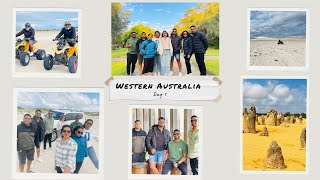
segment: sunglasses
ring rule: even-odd
[[[180,133],[174,133],[174,135],[180,135]]]
[[[69,130],[64,130],[61,132],[66,133],[71,133],[71,131]]]
[[[83,134],[83,131],[77,131],[77,133],[82,134]]]
[[[92,123],[85,123],[88,125],[92,125]]]
[[[197,122],[197,120],[191,120],[191,122]]]

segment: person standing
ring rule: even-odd
[[[160,76],[161,74],[161,59],[159,53],[158,46],[159,48],[160,37],[160,33],[159,31],[155,31],[154,36],[155,34],[155,38],[151,39],[156,43],[157,47],[157,53],[155,57],[154,64],[153,72],[155,76]]]
[[[60,118],[60,120],[57,124],[57,134],[59,138],[61,135],[61,130],[63,125],[66,125],[65,119],[65,115],[62,115]]]
[[[167,145],[170,140],[171,142],[171,136],[169,131],[165,127],[165,118],[161,117],[158,120],[158,124],[153,125],[151,129],[149,131],[146,140],[146,146],[148,151],[149,157],[149,167],[151,171],[152,174],[161,174],[162,170],[163,163],[166,155],[167,155]]]
[[[23,120],[23,122],[17,126],[17,149],[19,161],[19,169],[21,173],[24,172],[24,167],[27,162],[27,173],[32,173],[34,172],[30,170],[33,159],[34,161],[35,146],[40,146],[39,143],[39,135],[38,137],[36,127],[32,125],[32,119],[30,114],[25,114]]]
[[[52,114],[53,114],[52,110],[49,110],[47,115],[44,119],[45,130],[44,145],[44,150],[43,150],[46,154],[46,146],[48,140],[50,150],[51,148],[52,135],[54,128],[54,120]]]
[[[97,169],[99,169],[99,161],[97,157],[96,153],[93,147],[93,139],[97,142],[99,142],[99,137],[96,133],[91,130],[92,124],[93,126],[93,120],[91,119],[87,119],[84,124],[84,131],[83,135],[86,139],[87,143],[87,152],[89,157],[96,168]]]
[[[127,75],[131,75],[132,76],[134,72],[137,60],[137,55],[136,44],[138,40],[138,38],[136,36],[136,32],[131,32],[131,36],[127,41],[125,46],[123,47],[128,48],[127,57]]]
[[[141,52],[141,48],[142,44],[146,39],[147,41],[146,33],[144,32],[141,33],[141,38],[137,41],[136,45],[136,49],[138,53],[138,61],[139,75],[142,75],[142,68],[143,60],[143,56]]]
[[[168,36],[167,30],[162,32],[162,37],[160,40],[158,47],[158,52],[160,56],[161,62],[161,75],[169,76],[170,74],[170,69],[171,57],[173,54],[173,50],[171,40]]]
[[[81,126],[77,126],[73,128],[72,138],[77,144],[78,145],[76,155],[76,165],[75,169],[73,173],[78,174],[83,163],[85,157],[87,157],[87,143],[86,138],[82,136],[83,134],[83,127]]]
[[[206,66],[204,60],[204,55],[208,48],[208,41],[204,33],[200,32],[199,33],[194,25],[190,26],[190,28],[192,34],[193,46],[193,50],[195,55],[196,61],[198,65],[200,71],[200,75],[206,75]]]
[[[77,115],[74,122],[73,122],[69,125],[73,128],[72,129],[78,126],[83,126],[81,122],[79,122],[80,118],[78,115]]]
[[[55,168],[58,174],[59,173],[71,173],[75,170],[76,164],[76,155],[78,146],[76,142],[71,138],[71,134],[72,130],[71,126],[67,125],[63,125],[61,131],[61,137],[57,139],[56,151],[55,156]]]
[[[191,118],[191,123],[192,129],[190,129],[188,134],[189,142],[189,151],[188,149],[189,155],[190,164],[192,171],[193,175],[198,175],[198,171],[199,153],[199,134],[198,121],[198,117],[195,115],[194,114]]]
[[[184,56],[186,66],[187,70],[187,75],[191,75],[192,74],[190,61],[193,51],[193,47],[192,38],[188,31],[183,31],[181,35],[182,37],[182,48]]]
[[[132,163],[141,162],[145,162],[146,151],[145,142],[147,134],[144,130],[141,129],[141,122],[140,120],[136,120],[134,126],[134,127],[132,130]]]
[[[186,143],[182,140],[180,138],[180,130],[176,129],[175,129],[173,133],[173,135],[174,139],[168,143],[168,150],[169,156],[165,163],[162,173],[163,174],[168,174],[173,168],[177,168],[181,171],[182,175],[187,175],[187,163],[186,163],[188,152],[188,147]]]
[[[176,59],[178,66],[179,72],[179,76],[182,76],[181,69],[180,52],[182,48],[182,44],[181,46],[182,39],[181,36],[179,36],[176,28],[173,28],[172,31],[170,38],[172,43],[173,49],[173,54],[171,58],[170,67],[170,75],[173,75],[173,64],[174,58]]]
[[[32,120],[32,124],[37,130],[37,136],[39,136],[39,143],[36,147],[36,152],[37,156],[36,161],[37,161],[41,163],[44,161],[40,158],[40,145],[43,140],[44,140],[45,134],[45,127],[44,122],[41,116],[41,109],[40,111],[39,109],[35,111],[35,114]]]
[[[148,39],[142,43],[141,48],[142,49],[140,49],[144,59],[144,64],[142,74],[144,74],[151,75],[151,74],[153,71],[154,65],[154,61],[155,57],[157,54],[157,46],[155,42],[153,40],[152,42],[153,34],[148,34]]]

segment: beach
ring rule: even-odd
[[[262,39],[250,39],[250,66],[270,66],[293,67],[304,67],[306,64],[306,38],[282,38],[281,40],[284,44],[278,46],[278,39],[270,38],[266,38]]]

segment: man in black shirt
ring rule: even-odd
[[[72,41],[67,43],[71,46],[74,46],[76,37],[76,32],[75,28],[71,26],[71,21],[66,21],[64,25],[64,28],[61,29],[60,33],[56,36],[54,40],[56,40],[61,37],[63,36],[63,39],[70,39],[68,40]]]
[[[33,47],[32,45],[36,42],[35,39],[35,32],[33,28],[32,28],[30,23],[27,22],[25,25],[25,28],[16,34],[16,37],[18,37],[23,34],[24,36],[24,38],[27,42],[30,48],[30,54],[32,57],[33,53]]]

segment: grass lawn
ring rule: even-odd
[[[126,63],[128,62],[124,61],[112,61],[112,76],[121,76],[126,75]]]
[[[214,60],[209,59],[207,60],[205,60],[206,68],[209,76],[210,75],[219,76],[219,59],[212,59]],[[192,60],[191,63],[195,65],[197,65],[196,60]]]
[[[118,49],[112,50],[112,58],[115,58],[126,57],[127,49],[128,48],[120,48]],[[215,49],[214,47],[209,47],[205,55],[208,56],[219,56],[219,49]]]

